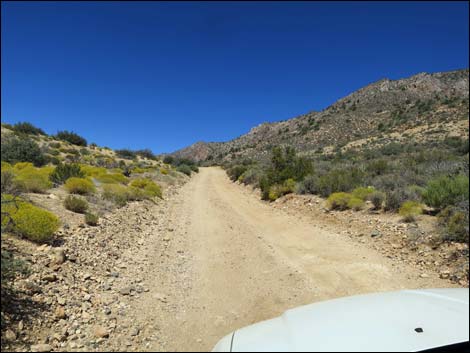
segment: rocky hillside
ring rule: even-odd
[[[469,70],[464,70],[436,73],[421,73],[408,78],[397,80],[382,79],[363,88],[341,99],[321,112],[312,112],[282,122],[264,123],[251,129],[248,133],[226,143],[208,143],[200,142],[173,153],[174,156],[213,163],[222,163],[241,157],[263,158],[274,145],[290,144],[304,154],[329,152],[338,147],[351,147],[364,145],[372,140],[388,142],[397,140],[404,136],[408,139],[414,139],[418,142],[424,139],[442,139],[449,136],[468,136],[469,90]]]

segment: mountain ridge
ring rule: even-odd
[[[288,144],[307,154],[322,150],[346,145],[352,141],[376,136],[386,133],[392,133],[408,130],[416,127],[451,122],[468,119],[468,97],[469,87],[468,74],[469,70],[466,68],[452,71],[431,73],[421,72],[406,78],[395,80],[382,78],[341,98],[321,111],[312,111],[279,122],[265,122],[251,128],[247,133],[226,142],[209,142],[201,141],[168,154],[175,157],[192,159],[198,162],[217,164],[241,157],[261,159],[267,155],[267,151],[274,145]]]

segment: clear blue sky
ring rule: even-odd
[[[444,71],[469,67],[469,7],[467,2],[398,2],[392,3],[292,2],[232,3],[228,2],[174,3],[152,2],[36,2],[32,3],[2,1],[1,55],[2,63],[2,122],[29,121],[51,134],[63,129],[76,131],[89,141],[114,148],[150,148],[156,153],[172,151],[200,140],[221,141],[235,138],[262,122],[282,120],[314,110],[320,110],[353,91],[383,77],[396,79],[422,72]]]

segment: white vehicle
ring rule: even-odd
[[[213,352],[300,351],[404,351],[469,352],[469,288],[464,288],[445,289],[408,290],[347,297],[311,304],[286,311],[282,316],[255,324],[238,330],[221,339],[214,348]]]

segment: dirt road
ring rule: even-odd
[[[199,173],[183,187],[168,210],[165,235],[151,240],[143,257],[150,260],[145,275],[145,285],[151,290],[134,301],[129,321],[140,329],[142,346],[131,348],[142,350],[210,350],[222,336],[240,327],[279,315],[287,309],[316,301],[354,294],[408,288],[448,286],[448,282],[431,279],[420,279],[417,271],[392,262],[376,252],[337,233],[324,230],[319,224],[314,224],[273,208],[248,192],[241,186],[230,182],[223,170],[218,168],[201,168]]]

